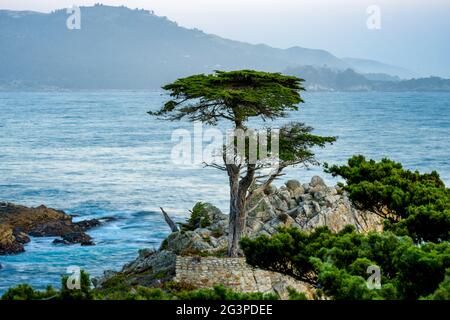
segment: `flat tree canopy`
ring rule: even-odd
[[[216,124],[218,120],[223,119],[234,121],[239,127],[250,117],[260,117],[264,120],[285,116],[288,110],[298,110],[298,104],[303,102],[299,92],[303,90],[302,84],[303,80],[293,76],[288,76],[277,73],[271,73],[248,70],[226,72],[217,70],[214,74],[201,74],[179,79],[174,82],[163,87],[170,92],[171,100],[167,101],[162,109],[156,112],[148,112],[152,115],[163,116],[171,120],[179,120],[185,117],[192,121],[200,121],[210,124]]]

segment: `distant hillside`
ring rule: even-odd
[[[415,79],[405,80],[394,82],[377,82],[373,83],[372,89],[382,91],[445,91],[450,92],[450,79],[445,79],[438,77],[429,77],[425,78],[419,78]]]
[[[255,45],[226,39],[197,30],[180,27],[176,23],[145,10],[133,10],[123,7],[97,5],[92,7],[81,7],[81,30],[70,30],[65,26],[68,15],[65,9],[48,14],[26,11],[14,11],[0,10],[0,90],[19,90],[23,89],[46,90],[75,89],[153,89],[182,76],[198,73],[207,73],[217,69],[227,70],[248,68],[269,71],[285,71],[306,78],[310,90],[426,90],[447,90],[447,80],[436,78],[419,79],[406,82],[399,79],[415,77],[413,72],[371,60],[351,58],[340,59],[328,52],[323,50],[294,47],[287,49],[278,49],[263,44]]]
[[[299,66],[301,67],[288,68],[283,71],[283,73],[297,76],[305,79],[305,86],[307,90],[312,91],[450,91],[450,80],[437,77],[422,78],[406,80],[401,80],[397,77],[393,77],[385,74],[360,74],[351,69],[341,70],[324,67],[306,66]]]
[[[280,71],[289,66],[303,65],[328,66],[335,68],[346,68],[347,64],[326,51],[296,47],[284,50],[262,45],[254,45],[225,39],[194,29],[186,29],[167,19],[143,10],[133,10],[123,7],[114,7],[98,5],[92,7],[81,7],[81,30],[70,30],[66,28],[66,21],[69,16],[64,9],[49,14],[26,12],[0,11],[0,85],[7,86],[11,84],[29,86],[96,89],[103,88],[136,89],[155,88],[178,77],[201,72],[209,72],[215,69],[227,70],[245,68],[251,68],[269,71]]]
[[[407,69],[382,63],[377,61],[365,59],[349,58],[342,58],[342,60],[348,64],[351,68],[360,73],[367,74],[375,74],[379,73],[383,74],[387,74],[392,76],[396,76],[400,78],[407,79],[418,77],[417,74]]]

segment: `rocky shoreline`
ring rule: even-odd
[[[205,219],[181,230],[172,232],[162,243],[158,250],[142,249],[135,260],[123,266],[121,272],[105,271],[104,276],[93,280],[97,290],[134,290],[136,286],[155,287],[163,287],[165,283],[176,282],[190,288],[209,288],[215,284],[223,284],[237,291],[246,292],[253,290],[268,293],[275,293],[281,298],[287,298],[289,288],[294,288],[308,297],[314,296],[314,290],[306,284],[287,276],[248,266],[242,258],[226,258],[225,253],[227,248],[228,230],[228,216],[212,205],[204,202],[199,215]],[[353,206],[346,193],[338,187],[328,187],[320,177],[316,176],[308,183],[301,184],[298,180],[288,180],[284,186],[277,188],[273,186],[265,193],[260,194],[251,201],[247,222],[246,234],[250,239],[262,234],[271,235],[277,232],[278,227],[295,227],[307,232],[324,225],[336,233],[348,225],[353,225],[358,232],[382,231],[382,219],[372,212],[360,211]]]
[[[290,289],[294,289],[311,299],[315,297],[315,289],[308,284],[285,275],[256,268],[247,264],[244,258],[226,258],[228,235],[228,215],[223,213],[214,205],[207,203],[198,203],[193,209],[191,219],[179,228],[171,224],[172,231],[162,243],[159,249],[142,249],[135,260],[125,264],[120,271],[105,271],[103,276],[92,280],[97,290],[104,292],[132,292],[141,286],[164,289],[167,284],[175,283],[179,286],[191,289],[210,288],[218,283],[238,292],[253,292],[272,293],[283,299],[288,299]],[[279,227],[293,227],[308,232],[320,226],[326,226],[334,232],[338,232],[348,225],[353,225],[358,232],[382,231],[382,219],[374,213],[355,208],[344,191],[336,186],[328,187],[320,177],[314,176],[309,183],[301,183],[296,180],[290,180],[279,188],[271,186],[263,193],[257,194],[249,205],[246,229],[246,236],[252,238],[262,235],[274,235]],[[94,227],[100,226],[102,221],[95,219],[78,222],[73,222],[73,217],[62,211],[41,206],[33,208],[8,203],[0,202],[0,255],[24,252],[24,244],[30,241],[30,237],[59,237],[54,240],[54,244],[70,244],[93,245],[93,239],[85,232]],[[196,218],[192,218],[195,210]]]
[[[0,202],[0,255],[15,254],[25,252],[24,245],[30,241],[30,237],[61,237],[54,240],[54,244],[74,244],[78,243],[84,246],[95,244],[90,236],[85,232],[89,229],[100,226],[102,222],[97,219],[88,220],[77,222],[73,222],[73,217],[60,210],[56,210],[42,205],[35,208],[31,208],[6,202]]]

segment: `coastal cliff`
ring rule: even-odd
[[[249,292],[254,291],[277,294],[282,299],[287,298],[289,288],[302,292],[308,297],[314,296],[313,288],[305,283],[275,272],[270,272],[247,265],[244,258],[225,258],[228,236],[228,216],[209,203],[199,203],[194,208],[195,218],[182,226],[181,230],[172,233],[163,241],[159,250],[142,249],[135,260],[125,265],[120,272],[105,271],[104,276],[93,281],[97,289],[105,291],[117,288],[121,290],[133,290],[135,286],[161,287],[168,282],[177,282],[192,288],[209,288],[216,284],[221,284],[239,292]],[[373,213],[356,209],[348,198],[347,194],[339,188],[327,186],[320,177],[316,176],[308,183],[301,184],[298,180],[289,180],[284,186],[277,188],[273,186],[266,192],[255,197],[249,207],[246,231],[246,235],[251,238],[264,234],[269,235],[276,233],[279,227],[294,227],[308,232],[320,226],[326,226],[334,232],[340,231],[347,225],[353,225],[358,232],[382,231],[382,219]]]

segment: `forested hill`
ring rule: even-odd
[[[341,70],[324,67],[308,66],[299,66],[301,67],[288,68],[283,71],[284,73],[297,76],[305,79],[305,86],[307,90],[312,91],[405,91],[426,91],[430,92],[439,91],[443,91],[450,92],[450,80],[437,77],[417,78],[405,80],[382,73],[358,73],[351,69]]]
[[[181,27],[175,23],[150,11],[100,5],[81,7],[81,29],[69,30],[65,25],[70,15],[65,8],[48,14],[26,11],[16,11],[0,10],[0,90],[29,89],[154,89],[179,77],[197,73],[207,73],[214,70],[251,69],[281,72],[287,70],[301,71],[300,76],[306,78],[313,90],[368,90],[366,81],[397,80],[395,76],[406,77],[412,74],[407,70],[370,60],[347,58],[341,59],[324,50],[296,47],[280,49],[261,44],[257,45],[225,39],[215,35],[207,34],[197,29],[189,29]],[[396,89],[403,90],[404,83],[395,83]]]
[[[296,47],[288,49],[278,49],[263,45],[255,45],[226,39],[197,30],[180,27],[176,23],[145,10],[132,10],[125,7],[114,7],[97,5],[92,7],[81,7],[81,29],[69,30],[66,26],[66,21],[70,15],[63,9],[48,14],[32,12],[0,11],[0,85],[27,86],[98,89],[102,88],[135,89],[155,88],[178,77],[218,69],[226,70],[248,68],[269,71],[281,71],[289,66],[305,65],[328,66],[335,68],[348,68],[346,63],[326,51]]]

